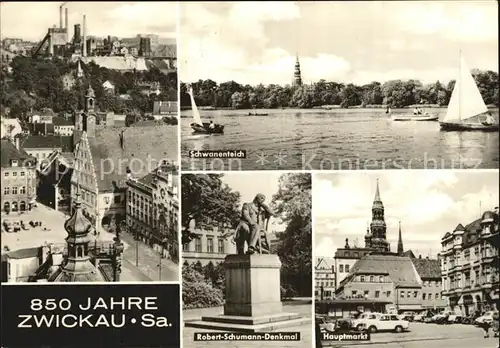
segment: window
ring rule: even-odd
[[[121,196],[119,195],[115,195],[114,198],[114,203],[116,204],[120,204],[121,202]]]
[[[339,272],[342,273],[343,273],[343,265],[339,265]]]
[[[429,293],[428,295],[428,299],[432,299],[432,293]]]
[[[364,291],[364,296],[367,297],[368,297],[369,293],[369,291],[367,290]]]
[[[17,195],[18,194],[17,187],[12,187],[12,193],[13,195]]]
[[[183,252],[189,252],[189,243],[185,243],[187,244],[183,244]]]
[[[435,297],[436,300],[439,299],[439,293],[437,293],[436,292]]]
[[[214,252],[214,242],[213,238],[207,238],[207,252],[212,253]]]
[[[349,265],[347,265],[349,264],[345,265],[345,272],[348,273],[349,271]]]
[[[352,296],[356,296],[357,295],[357,291],[356,290],[352,290]]]
[[[374,276],[370,276],[370,282],[374,282]]]
[[[379,276],[379,282],[384,282],[384,276]]]
[[[379,298],[380,296],[380,291],[375,291],[375,298]]]
[[[13,172],[12,175],[13,177],[17,177],[17,172]]]
[[[426,300],[426,293],[422,293],[424,294],[421,296],[423,296],[422,299],[425,300]]]
[[[197,238],[196,240],[195,238],[195,252],[202,252],[202,250],[201,239]]]
[[[403,291],[400,292],[400,297],[403,298],[405,298],[404,294],[406,293]]]
[[[26,187],[24,186],[23,185],[20,189],[20,194],[22,195],[26,194]]]
[[[220,239],[218,241],[218,253],[219,253],[223,254],[224,252],[224,240]]]
[[[10,187],[4,187],[4,193],[5,195],[9,195],[10,193]]]
[[[418,296],[418,291],[414,291],[414,296],[412,297],[417,298]]]
[[[407,298],[410,298],[411,296],[411,292],[409,291],[407,291]]]
[[[24,177],[25,176],[25,172],[21,171],[20,174],[21,177]]]
[[[4,175],[4,177],[9,177],[9,172],[5,172]]]
[[[363,282],[365,281],[365,276],[361,275],[363,276],[360,276],[360,281]]]
[[[391,296],[391,291],[387,291],[386,296],[389,297]]]

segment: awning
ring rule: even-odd
[[[423,308],[421,304],[408,304],[404,305],[398,305],[398,310],[406,310],[408,311],[423,310]]]

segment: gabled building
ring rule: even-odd
[[[73,200],[77,185],[81,186],[82,200],[82,208],[93,222],[96,230],[108,225],[119,224],[126,219],[126,195],[128,187],[127,180],[135,178],[142,178],[163,163],[172,164],[177,160],[177,135],[167,126],[141,127],[111,127],[96,125],[96,112],[94,108],[94,91],[89,87],[86,96],[86,109],[78,115],[75,127],[75,166],[71,181],[72,185],[71,193]]]
[[[335,275],[334,258],[329,258],[321,257],[317,259],[317,263],[315,267],[315,298],[318,300],[323,300],[330,299],[335,297]]]
[[[447,308],[447,301],[441,294],[442,288],[441,267],[441,263],[439,259],[422,258],[420,255],[419,258],[411,257],[410,258],[416,270],[420,277],[422,284],[421,293],[422,291],[422,305],[423,309],[426,309],[439,312]]]
[[[36,199],[37,178],[36,173],[36,160],[20,147],[19,142],[19,138],[16,137],[15,144],[7,140],[1,140],[1,203],[2,211],[6,213],[30,210]]]
[[[449,309],[467,315],[477,311],[492,309],[499,309],[499,227],[499,216],[498,207],[490,211],[484,212],[482,216],[466,225],[458,224],[453,232],[448,232],[442,237],[441,266],[441,273],[443,281],[442,293],[447,301]]]

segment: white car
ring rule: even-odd
[[[475,320],[475,323],[480,324],[486,323],[490,323],[490,325],[493,321],[493,316],[496,311],[488,311],[483,315],[479,317]]]
[[[392,314],[370,313],[364,313],[357,319],[353,321],[353,327],[360,329],[364,325],[368,331],[373,333],[379,331],[393,331],[398,332],[409,331],[409,322],[405,320],[400,320],[397,315]]]

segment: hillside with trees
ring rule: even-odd
[[[192,84],[197,105],[218,108],[250,109],[299,108],[311,108],[328,105],[338,105],[344,108],[359,106],[364,107],[374,107],[386,105],[396,108],[400,108],[422,103],[443,106],[447,105],[455,83],[452,79],[449,83],[437,82],[429,84],[423,84],[417,80],[394,80],[383,83],[373,82],[361,86],[322,80],[310,85],[304,85],[298,88],[293,88],[289,85],[284,86],[273,84],[265,86],[261,84],[254,86],[240,84],[234,81],[225,82],[219,84],[211,80],[200,80]],[[487,105],[499,106],[499,73],[492,71],[482,71],[475,69],[473,74],[479,89]],[[180,101],[183,108],[191,106],[186,84],[181,81],[180,92]]]
[[[85,91],[89,83],[95,91],[96,105],[100,111],[111,111],[122,114],[130,110],[136,110],[143,114],[152,111],[154,100],[177,100],[177,72],[164,74],[153,66],[149,71],[123,72],[104,68],[92,63],[85,65],[81,64],[85,76],[81,79],[76,79],[77,63],[71,63],[56,57],[49,60],[18,56],[10,62],[10,69],[3,68],[0,73],[0,81],[2,89],[0,104],[2,110],[10,110],[8,117],[23,119],[31,109],[38,110],[49,108],[58,113],[70,112],[83,108],[84,97]],[[160,95],[147,96],[141,93],[137,83],[139,81],[158,82],[162,91]],[[104,90],[103,83],[107,81],[111,82],[115,89],[114,93]],[[69,87],[63,82],[65,78],[73,81]],[[127,98],[119,97],[127,94]]]

